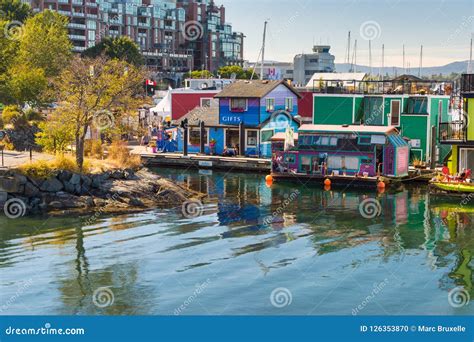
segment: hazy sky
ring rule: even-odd
[[[406,46],[406,61],[414,68],[419,66],[420,44],[424,45],[423,66],[436,66],[456,61],[469,59],[469,51],[470,39],[474,30],[474,0],[216,0],[216,4],[223,4],[227,9],[227,21],[233,24],[234,30],[243,32],[247,37],[245,41],[245,59],[253,61],[257,58],[262,42],[263,22],[269,18],[266,60],[292,61],[295,54],[310,51],[314,43],[330,44],[337,63],[345,62],[347,52],[347,34],[350,29],[353,39],[358,39],[357,63],[368,65],[369,56],[368,39],[372,39],[372,54],[373,66],[380,66],[382,59],[381,46],[385,43],[385,66],[402,66],[402,45]]]

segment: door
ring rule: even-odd
[[[466,148],[461,148],[460,157],[460,172],[465,169],[469,169],[474,172],[474,149]]]
[[[399,126],[400,124],[401,103],[401,101],[399,100],[392,100],[391,103],[391,113],[390,111],[391,120],[390,124],[393,126]]]

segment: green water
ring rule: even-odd
[[[164,170],[159,173],[207,194],[208,198],[198,210],[185,216],[181,207],[129,215],[100,216],[92,221],[91,216],[54,218],[43,217],[10,219],[0,215],[0,314],[23,314],[198,315],[352,315],[422,315],[426,314],[473,315],[474,207],[472,203],[430,197],[424,190],[414,188],[394,194],[377,194],[373,192],[324,191],[318,186],[279,184],[268,187],[262,175],[174,170]],[[360,211],[361,203],[373,203],[376,213]]]

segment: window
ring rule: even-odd
[[[290,97],[285,99],[285,109],[290,112],[294,111],[293,110],[293,98]]]
[[[201,107],[207,107],[207,108],[211,107],[211,105],[212,99],[210,98],[201,98],[200,103],[201,103]]]
[[[246,139],[246,143],[247,147],[257,147],[258,131],[253,130],[249,130],[247,131],[246,132],[247,137]]]
[[[367,125],[383,125],[383,97],[364,97],[364,123]]]
[[[261,133],[261,141],[262,143],[269,142],[274,135],[274,130],[262,130]]]
[[[284,159],[285,163],[292,164],[294,164],[296,161],[296,156],[293,154],[286,154]]]
[[[310,59],[309,62],[312,63],[318,63],[318,59]]]
[[[412,97],[407,100],[407,114],[428,114],[428,102],[426,97]]]
[[[320,144],[320,145],[327,146],[329,145],[329,139],[330,141],[329,137],[321,137]]]
[[[247,99],[233,98],[230,101],[230,108],[231,112],[245,112],[247,109]]]
[[[266,101],[266,111],[269,112],[273,112],[275,108],[275,99],[273,98],[267,98]]]
[[[360,136],[358,140],[358,144],[361,145],[370,145],[371,143],[371,136]]]
[[[330,146],[337,146],[338,142],[338,138],[334,137],[331,137],[330,140]]]
[[[198,146],[200,146],[200,128],[190,128],[189,131],[188,140],[189,145]],[[206,128],[204,131],[204,138],[205,144],[208,144],[208,131]]]

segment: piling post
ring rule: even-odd
[[[205,125],[204,121],[200,121],[200,152],[201,154],[205,154],[205,145],[206,141],[204,140],[205,136]]]
[[[437,130],[436,126],[432,126],[431,131],[431,147],[430,166],[431,170],[434,170],[436,167],[436,162],[437,164],[436,157],[437,137]]]
[[[239,127],[239,143],[240,141],[239,148],[239,156],[245,156],[245,132],[244,123],[242,122],[240,122]]]

